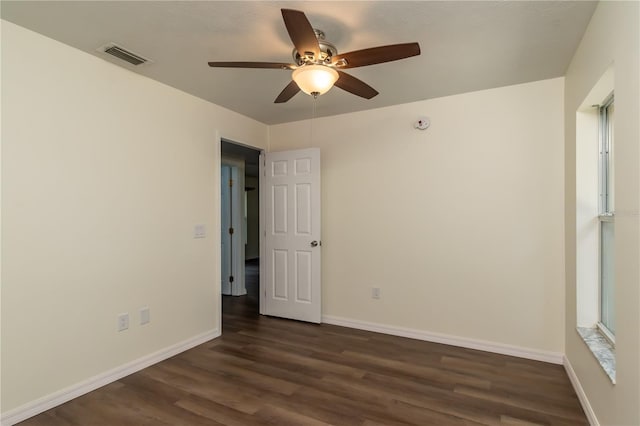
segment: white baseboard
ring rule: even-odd
[[[570,362],[566,356],[564,356],[563,363],[564,367],[576,393],[591,426],[600,426],[600,424],[591,405],[581,384]]]
[[[214,329],[165,348],[100,374],[18,407],[2,414],[0,421],[1,426],[10,426],[34,416],[43,412],[122,378],[173,356],[220,336],[220,329]]]
[[[332,316],[323,316],[321,320],[325,323],[386,334],[397,336],[432,342],[473,349],[534,360],[558,364],[563,364],[564,354],[556,352],[544,351],[516,346],[450,335],[400,327],[386,325]]]

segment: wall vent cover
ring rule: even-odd
[[[127,62],[135,66],[137,66],[150,61],[142,57],[127,50],[112,43],[108,45],[101,47],[99,50],[105,53]]]

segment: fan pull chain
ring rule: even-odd
[[[317,96],[313,96],[313,100],[312,115],[310,123],[310,130],[309,147],[313,147],[313,125],[316,114],[317,99],[318,97]]]

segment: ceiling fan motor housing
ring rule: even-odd
[[[325,35],[323,31],[318,29],[314,29],[315,34],[320,48],[320,57],[316,58],[312,52],[306,52],[303,56],[294,47],[292,54],[295,63],[299,66],[307,64],[329,64],[332,57],[338,54],[337,48],[331,43],[325,40]]]

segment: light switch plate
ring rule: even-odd
[[[150,322],[150,311],[149,307],[144,307],[140,309],[140,325],[144,325]]]
[[[205,238],[206,236],[206,229],[204,224],[199,224],[194,226],[194,238]]]

